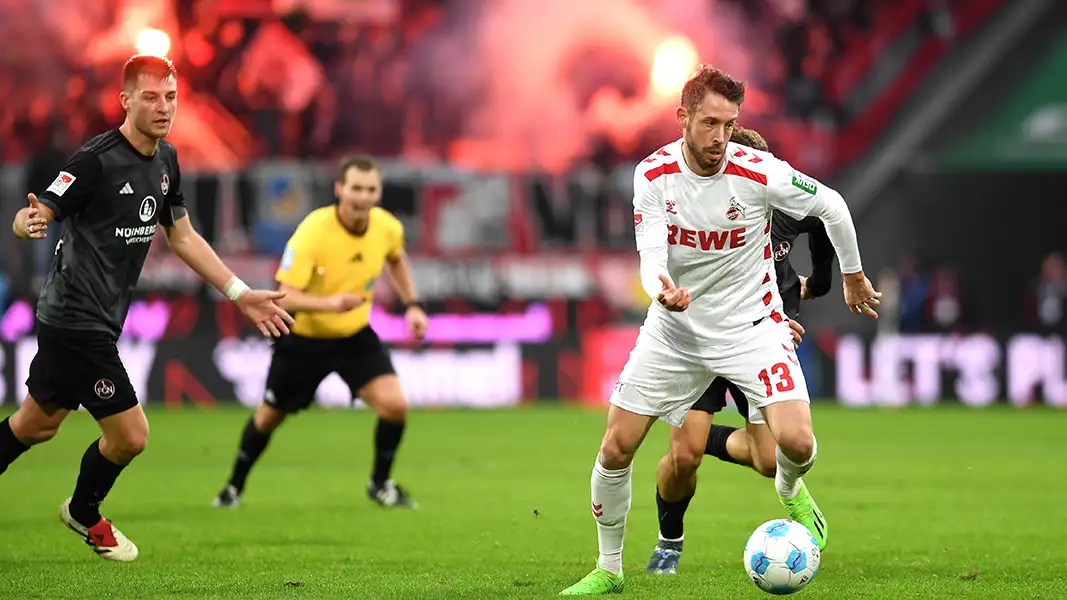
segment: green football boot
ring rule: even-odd
[[[810,494],[804,482],[800,481],[797,496],[790,501],[781,500],[786,509],[790,519],[804,525],[810,532],[815,539],[820,551],[824,550],[827,544],[828,534],[828,528],[825,518]]]
[[[616,575],[606,570],[597,567],[577,583],[561,591],[560,595],[568,596],[587,595],[603,595],[622,592],[624,587],[624,577],[622,573]]]

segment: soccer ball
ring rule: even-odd
[[[780,519],[766,522],[758,527],[747,541],[744,552],[744,565],[749,578],[762,590],[775,595],[792,594],[805,588],[815,577],[819,571],[821,555],[816,541],[808,529],[795,521]]]

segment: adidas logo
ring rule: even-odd
[[[120,195],[132,195],[134,192],[129,182],[126,182],[119,192]]]

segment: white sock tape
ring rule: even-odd
[[[233,276],[225,286],[224,293],[230,300],[235,302],[246,292],[250,289],[242,280],[235,276]]]

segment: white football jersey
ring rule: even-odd
[[[698,356],[721,352],[740,341],[753,324],[764,319],[784,321],[772,254],[770,230],[772,209],[779,209],[797,219],[809,216],[822,184],[795,171],[789,164],[768,153],[729,143],[720,173],[705,177],[695,175],[687,166],[682,154],[682,139],[657,150],[635,169],[634,225],[639,252],[667,244],[667,273],[676,286],[691,291],[691,305],[683,312],[670,312],[653,300],[642,329],[669,346]]]

